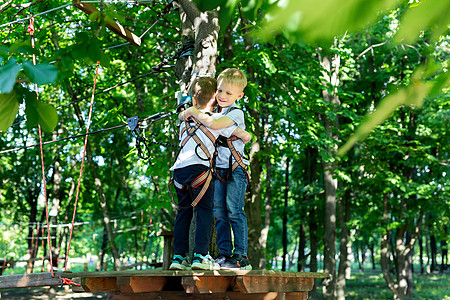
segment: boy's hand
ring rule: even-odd
[[[192,106],[193,107],[191,107],[186,110],[182,112],[182,116],[185,121],[186,121],[191,117],[195,117],[196,113],[200,112],[198,110],[198,109]]]

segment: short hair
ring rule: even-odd
[[[237,86],[243,90],[247,85],[247,78],[244,72],[236,68],[227,68],[218,75],[217,81],[219,82],[222,80],[226,82]]]
[[[195,97],[199,105],[203,106],[207,105],[209,101],[213,98],[215,93],[216,93],[217,87],[217,80],[211,77],[197,77],[193,82],[191,86],[190,91],[191,96]]]

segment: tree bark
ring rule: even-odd
[[[333,177],[335,171],[337,167],[335,160],[323,160],[323,173],[325,189],[324,222],[324,271],[330,274],[330,277],[324,280],[324,287],[323,289],[324,299],[335,299],[336,294],[336,261],[335,257],[336,253],[336,207],[337,179]],[[322,72],[324,79],[323,83],[324,89],[322,93],[324,100],[330,103],[337,109],[340,104],[336,91],[339,84],[338,73],[340,65],[340,57],[337,55],[333,56],[319,54],[319,60],[323,70]],[[331,140],[336,141],[337,137],[335,132],[338,128],[338,122],[329,120],[327,117],[323,116],[324,129]],[[330,157],[335,157],[337,149],[337,142],[332,145],[324,147]]]
[[[345,223],[349,221],[350,217],[350,204],[349,206],[350,198],[350,190],[347,189],[343,197],[339,198],[339,223],[341,230],[340,244],[339,265],[336,285],[337,291],[337,299],[345,299],[345,294],[346,276],[350,267],[349,252],[348,252],[350,241],[350,231]]]
[[[286,160],[285,179],[284,200],[284,207],[282,223],[282,229],[283,233],[282,234],[283,256],[282,267],[282,271],[286,271],[286,261],[288,253],[287,248],[288,244],[287,235],[287,214],[288,204],[289,182],[289,171],[290,159],[289,156]]]
[[[272,208],[271,199],[271,156],[267,154],[266,159],[266,185],[264,203],[265,203],[264,216],[264,223],[261,232],[259,243],[261,246],[262,251],[259,266],[260,269],[266,269],[266,253],[267,240],[270,227],[270,217]],[[266,135],[269,131],[265,129]],[[268,127],[267,122],[264,127]],[[267,143],[269,145],[271,144]],[[270,154],[270,149],[269,152]]]
[[[434,234],[431,234],[430,237],[430,245],[431,263],[431,268],[430,270],[432,274],[436,269],[437,267],[437,258],[436,260],[437,254],[437,247],[436,238]]]
[[[318,226],[318,222],[316,214],[317,210],[317,206],[313,195],[307,195],[308,211],[308,223],[310,242],[310,255],[309,268],[310,272],[317,272],[318,268],[317,256],[318,252],[318,247],[319,239],[317,234]],[[317,155],[318,153],[316,148],[308,147],[306,151],[307,161],[307,179],[308,185],[312,186],[315,179],[315,175],[317,167]],[[310,293],[313,298],[316,291],[316,285],[314,285]]]

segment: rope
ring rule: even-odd
[[[70,245],[73,231],[73,226],[76,214],[76,210],[78,201],[82,175],[85,157],[88,138],[89,129],[90,127],[93,107],[94,101],[95,90],[100,63],[98,60],[97,64],[92,94],[91,98],[91,102],[89,111],[88,120],[86,126],[86,132],[84,146],[82,159],[81,164],[80,173],[78,181],[76,196],[72,221],[70,229],[70,233],[68,243],[65,264],[65,269],[63,270],[67,271],[67,267],[69,258]],[[63,284],[65,283],[63,279]]]
[[[50,257],[51,271],[52,279],[54,276],[52,260],[52,253],[50,233],[49,227],[48,214],[48,203],[46,186],[45,171],[43,151],[42,138],[42,132],[40,124],[38,124],[39,134],[39,139],[41,159],[42,177],[43,186],[43,190],[45,201],[45,209],[47,222],[48,240]],[[35,48],[34,35],[34,17],[30,17],[30,23],[26,31],[30,34],[32,47],[33,49]],[[37,100],[39,100],[38,88],[35,82],[35,88]],[[36,65],[36,56],[33,52],[33,65]],[[38,241],[36,241],[35,257],[37,253],[37,249]],[[37,236],[39,233],[39,224],[37,230]]]

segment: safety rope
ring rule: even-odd
[[[38,124],[40,149],[41,161],[42,174],[43,190],[45,202],[45,209],[47,222],[47,226],[48,236],[47,235],[50,256],[51,274],[53,278],[54,276],[52,258],[52,253],[50,233],[49,227],[48,214],[48,203],[46,186],[45,171],[43,151],[42,136],[42,132],[40,124]],[[26,31],[30,34],[32,47],[33,49],[35,48],[34,33],[35,29],[34,28],[34,17],[30,17],[30,23]],[[39,96],[37,84],[35,82],[35,90],[37,99],[39,102]],[[32,58],[33,56],[33,65],[36,65],[36,56],[33,52]],[[37,230],[37,237],[39,233],[39,225]],[[37,250],[37,246],[38,242],[36,239],[36,252]]]
[[[67,266],[68,266],[70,246],[73,230],[73,225],[75,220],[77,205],[78,201],[82,175],[84,163],[86,152],[88,137],[89,130],[91,122],[92,113],[94,101],[95,90],[100,63],[98,60],[97,64],[95,76],[94,81],[92,94],[89,112],[88,119],[86,126],[86,133],[82,158],[79,178],[78,181],[76,196],[72,221],[70,229],[70,233],[68,243],[65,264],[65,271],[67,271]]]

